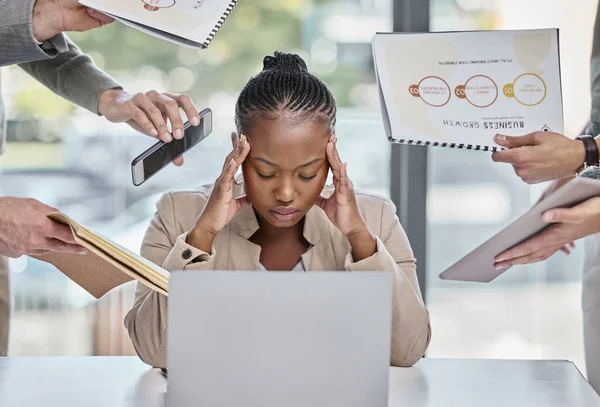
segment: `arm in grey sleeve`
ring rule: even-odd
[[[98,115],[98,101],[102,92],[108,89],[122,88],[115,80],[96,66],[90,57],[84,54],[68,37],[64,36],[68,49],[51,59],[31,62],[19,65],[23,69],[51,90],[62,97],[76,104],[85,108],[93,113]]]
[[[90,57],[84,54],[68,37],[64,36],[68,47],[67,51],[59,54],[52,59],[30,62],[19,66],[55,93],[72,102],[98,115],[98,99],[104,90],[121,87],[115,80],[96,66]]]
[[[68,49],[65,37],[61,33],[45,41],[41,47],[36,43],[33,36],[32,21],[32,11],[35,0],[0,0],[0,67],[2,66],[22,63],[31,61],[49,59]]]
[[[105,89],[120,88],[119,84],[108,75],[94,65],[93,61],[85,54],[63,34],[59,34],[45,41],[41,47],[34,41],[32,25],[32,11],[35,0],[0,0],[0,66],[18,64],[27,72],[58,95],[98,115],[98,100],[100,95]]]

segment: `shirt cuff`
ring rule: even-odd
[[[43,42],[41,46],[42,49],[52,49],[56,51],[56,53],[60,53],[67,52],[69,48],[65,36],[62,32],[56,35]]]
[[[181,270],[185,270],[187,266],[193,263],[206,262],[214,260],[216,252],[213,246],[210,254],[209,254],[193,246],[186,243],[188,232],[187,232],[179,236],[178,236],[173,247],[163,263],[162,267],[171,272]]]
[[[25,9],[27,14],[28,30],[30,39],[30,43],[35,50],[36,48],[38,53],[42,53],[45,54],[37,59],[55,58],[58,54],[66,52],[69,49],[65,35],[63,33],[59,33],[52,37],[44,41],[39,45],[34,37],[32,19],[33,8],[36,0],[30,1],[28,5]]]

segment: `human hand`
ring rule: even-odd
[[[536,132],[521,136],[515,137],[500,135],[496,135],[495,140],[499,145],[508,149],[491,154],[495,162],[504,162],[512,165],[517,175],[525,182],[531,184],[547,181],[574,175],[583,164],[585,159],[585,151],[583,143],[578,140],[573,140],[561,134],[549,132]]]
[[[39,41],[44,41],[62,32],[69,31],[86,31],[104,26],[114,21],[114,19],[99,12],[79,4],[77,0],[36,0],[33,7],[32,16],[32,24],[34,37]]]
[[[244,207],[251,204],[246,197],[234,198],[233,190],[235,174],[250,152],[250,145],[245,135],[238,137],[234,132],[231,137],[236,139],[234,150],[227,157],[224,163],[221,175],[217,178],[210,196],[204,208],[198,218],[193,228],[189,233],[187,243],[204,251],[210,253],[212,247],[212,243],[217,234],[228,224],[237,212]]]
[[[552,224],[538,234],[495,257],[495,265],[497,269],[519,264],[528,264],[543,261],[570,242],[586,236],[600,232],[600,197],[593,197],[571,208],[554,208],[543,213],[542,220]]]
[[[331,136],[326,148],[326,152],[329,164],[333,174],[335,191],[329,198],[319,197],[316,204],[324,211],[330,220],[349,240],[353,250],[353,255],[356,262],[372,255],[376,252],[376,242],[361,214],[358,205],[353,185],[347,174],[347,163],[342,163],[336,145],[337,140],[336,136]]]
[[[160,93],[153,90],[143,93],[132,94],[120,89],[108,89],[101,94],[98,107],[99,113],[106,117],[110,122],[126,122],[134,129],[168,143],[174,138],[181,139],[184,134],[184,124],[179,109],[183,109],[192,125],[197,126],[200,122],[197,109],[188,94]],[[180,166],[183,162],[183,156],[173,162]],[[167,119],[171,122],[172,134],[168,131]]]
[[[23,255],[42,255],[52,251],[56,251],[80,254],[86,253],[86,249],[77,244],[69,227],[49,219],[46,215],[57,210],[33,199],[6,197],[0,197],[0,254],[13,258],[19,257]]]

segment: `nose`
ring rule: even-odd
[[[291,204],[294,200],[296,196],[296,189],[294,185],[293,177],[284,176],[280,178],[280,181],[275,191],[275,197],[279,203],[283,205],[287,205]]]

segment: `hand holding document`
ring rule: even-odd
[[[99,298],[115,287],[135,279],[150,288],[166,296],[168,295],[168,285],[169,273],[165,270],[140,256],[88,229],[62,213],[53,213],[47,216],[58,222],[70,226],[76,241],[82,246],[88,249],[88,253],[83,255],[55,252],[33,257],[52,264],[79,285],[95,297]]]
[[[492,154],[492,161],[511,164],[517,176],[527,183],[532,184],[554,180],[575,175],[582,166],[585,159],[585,148],[582,142],[558,133],[548,132],[536,132],[521,136],[506,136],[498,134],[495,139],[498,144],[506,149]]]
[[[172,42],[190,47],[201,48],[207,47],[223,24],[239,0],[88,0],[79,0],[79,3],[109,16],[123,23],[146,33]]]
[[[499,149],[494,142],[495,134],[518,135],[536,131],[564,132],[558,44],[558,29],[537,30],[418,33],[377,33],[373,39],[373,51],[384,124],[389,140],[396,143],[460,148],[489,151]]]

